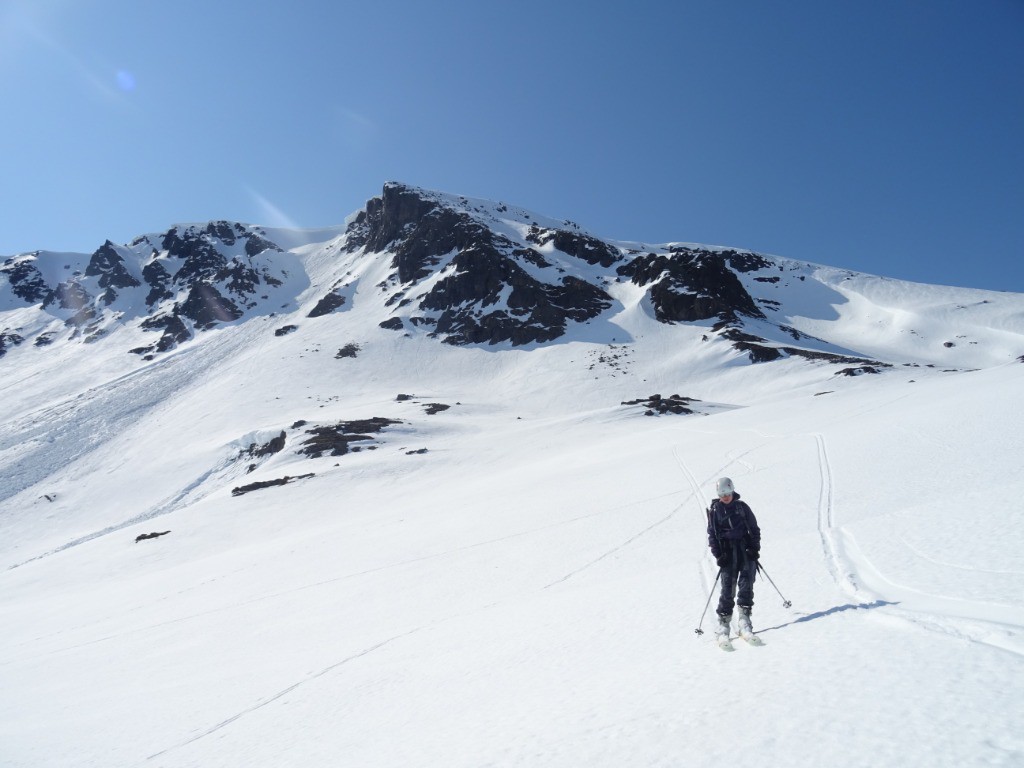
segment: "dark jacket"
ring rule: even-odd
[[[712,501],[708,512],[708,533],[710,550],[716,559],[723,553],[723,541],[742,540],[745,549],[760,550],[760,531],[755,517],[749,506],[740,499],[738,492],[727,506],[719,498]]]

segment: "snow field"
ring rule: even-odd
[[[362,300],[369,272],[352,291],[352,307],[274,338],[286,318],[264,318],[217,331],[148,366],[95,352],[17,369],[21,381],[39,382],[36,397],[6,382],[0,431],[0,681],[0,766],[610,766],[709,766],[756,757],[760,765],[913,766],[1022,765],[1022,653],[1021,406],[1022,365],[1015,363],[966,374],[900,368],[877,377],[831,377],[829,367],[797,360],[755,367],[700,338],[700,328],[660,328],[638,307],[623,306],[623,359],[601,363],[609,344],[576,340],[529,350],[460,349],[376,329],[377,310]],[[763,564],[793,608],[759,578],[753,622],[766,645],[725,654],[694,632],[716,572],[706,547],[703,510],[720,475],[729,475],[756,513],[763,532]],[[317,425],[373,416],[402,419],[377,436],[378,449],[313,460],[298,457],[301,418]],[[657,392],[706,399],[713,415],[648,418],[619,402]],[[246,474],[245,443],[286,429],[287,447]],[[235,497],[237,484],[313,472],[317,476]],[[361,343],[356,359],[333,359],[338,346]],[[434,401],[453,407],[430,417],[423,406]],[[135,543],[137,534],[166,530],[168,536]]]

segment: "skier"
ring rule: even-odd
[[[739,609],[738,625],[740,636],[752,637],[751,612],[753,605],[753,586],[757,569],[760,545],[760,532],[755,516],[750,508],[735,491],[733,481],[726,476],[717,480],[717,499],[712,502],[707,512],[709,545],[720,571],[722,587],[717,612],[719,625],[715,633],[728,639],[734,606],[738,603]]]

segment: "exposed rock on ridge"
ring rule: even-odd
[[[75,255],[33,253],[7,259],[0,267],[0,278],[5,278],[11,294],[28,305],[38,304],[41,310],[55,317],[73,330],[72,339],[83,334],[87,342],[103,336],[114,323],[134,320],[141,329],[163,332],[159,340],[131,351],[143,354],[168,351],[197,332],[243,317],[274,289],[283,285],[286,276],[270,257],[282,251],[259,232],[244,225],[220,221],[201,226],[174,227],[162,235],[140,237],[127,246],[118,246],[108,240],[89,257],[84,269],[71,266]],[[43,258],[64,263],[65,276],[48,283],[40,266]]]
[[[604,289],[575,277],[558,273],[539,251],[489,228],[468,213],[445,205],[417,190],[397,184],[387,184],[381,197],[372,199],[350,227],[348,245],[350,252],[362,248],[367,252],[391,251],[397,282],[401,287],[400,306],[408,306],[405,295],[416,292],[417,284],[439,272],[441,277],[416,297],[416,307],[425,313],[408,318],[415,325],[433,326],[433,333],[451,344],[493,344],[508,341],[515,345],[549,341],[565,334],[568,322],[587,322],[614,304]],[[561,240],[599,262],[618,258],[611,248],[595,240],[573,239],[570,235]],[[551,271],[550,281],[537,276],[536,269]],[[540,242],[542,235],[535,228],[534,241]]]
[[[723,338],[756,363],[795,355],[846,363],[866,362],[814,338],[812,352],[782,340],[789,333],[795,341],[808,338],[771,319],[782,307],[773,294],[748,289],[779,284],[780,263],[750,252],[675,244],[634,247],[598,239],[569,221],[559,222],[505,206],[389,183],[330,241],[300,257],[279,247],[260,229],[224,221],[175,228],[119,246],[108,241],[89,256],[36,253],[12,257],[0,265],[0,299],[39,307],[44,320],[25,336],[37,350],[65,338],[94,342],[122,325],[154,333],[153,341],[130,350],[147,357],[171,350],[200,332],[260,314],[307,307],[306,317],[313,319],[352,309],[367,289],[360,277],[372,265],[385,310],[376,322],[380,327],[406,333],[422,332],[451,345],[542,344],[564,337],[576,325],[595,323],[625,309],[617,296],[637,296],[617,285],[626,279],[643,292],[643,309],[661,323],[694,323],[708,326],[705,338]],[[299,296],[312,280],[311,263],[316,265],[317,290]],[[62,333],[53,318],[72,330]]]

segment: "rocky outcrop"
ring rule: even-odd
[[[303,442],[303,447],[297,452],[317,459],[325,454],[333,456],[341,456],[352,450],[359,450],[359,447],[352,447],[352,443],[358,443],[366,441],[372,442],[375,435],[387,427],[402,422],[382,417],[374,417],[369,419],[341,422],[332,426],[318,426],[305,432],[312,436]]]
[[[434,331],[450,344],[493,344],[508,340],[514,345],[554,340],[564,334],[568,321],[585,322],[612,306],[612,299],[600,288],[577,278],[565,277],[558,284],[544,283],[532,277],[516,263],[499,252],[472,248],[459,254],[453,261],[453,274],[439,281],[420,303],[421,309],[441,311]],[[503,293],[508,293],[503,306],[498,306]],[[492,305],[495,309],[486,311]]]
[[[51,288],[47,285],[42,275],[30,260],[26,258],[18,259],[10,258],[0,268],[0,273],[6,276],[10,284],[12,292],[15,296],[28,304],[33,304],[45,301],[51,292]]]
[[[43,312],[60,318],[75,331],[67,338],[93,342],[107,335],[113,327],[135,323],[144,330],[162,332],[159,341],[130,350],[144,356],[170,350],[197,332],[240,319],[270,297],[271,291],[284,285],[287,273],[274,259],[282,251],[259,231],[241,224],[220,221],[201,226],[174,227],[161,235],[141,237],[122,247],[108,240],[83,263],[80,255],[37,252],[7,259],[0,268],[0,284],[12,297],[29,305],[39,303]],[[40,335],[37,346],[48,346],[53,340],[53,332]],[[56,282],[48,283],[45,275],[62,274]],[[39,267],[48,261],[46,270]]]
[[[630,278],[634,284],[647,288],[658,320],[662,322],[690,322],[715,319],[738,322],[740,315],[764,319],[764,315],[729,266],[729,257],[709,251],[686,248],[675,248],[668,254],[648,254],[637,257],[617,270],[619,275]]]
[[[294,476],[286,476],[273,480],[256,482],[236,487],[231,490],[232,496],[240,496],[258,490],[286,485],[298,480],[308,479],[315,477],[315,472]]]
[[[2,357],[6,354],[9,347],[20,345],[24,340],[22,336],[16,333],[9,331],[0,332],[0,357]]]
[[[623,401],[621,405],[630,406],[640,405],[645,408],[645,415],[649,416],[670,414],[683,415],[691,415],[696,412],[691,407],[694,401],[692,398],[686,398],[676,394],[666,397],[659,394],[654,394],[644,398],[627,401]]]
[[[98,277],[98,286],[104,290],[99,300],[107,307],[117,299],[119,290],[141,286],[141,282],[130,274],[123,258],[113,243],[108,240],[92,256],[85,272],[85,277]]]
[[[326,315],[343,306],[346,301],[345,297],[336,291],[332,291],[325,295],[307,315],[310,319]]]
[[[443,204],[418,190],[397,184],[386,185],[381,197],[371,200],[349,228],[348,249],[364,248],[367,252],[390,251],[397,284],[412,293],[415,285],[440,270],[442,275],[416,299],[416,308],[425,313],[408,317],[413,324],[430,326],[434,335],[453,345],[510,343],[517,345],[549,341],[564,334],[569,321],[586,322],[613,305],[611,298],[600,288],[576,277],[564,276],[552,269],[551,280],[542,280],[525,269],[524,264],[550,269],[552,265],[537,251],[492,230],[465,211]],[[533,228],[535,243],[555,242],[598,263],[618,257],[614,249],[594,239]],[[405,326],[397,316],[382,322],[382,326],[399,330]],[[412,302],[402,298],[400,307]]]
[[[534,226],[527,236],[527,240],[541,246],[551,243],[558,250],[592,265],[599,265],[603,267],[610,267],[622,258],[619,250],[596,238],[571,231],[544,229]]]
[[[67,310],[66,325],[81,327],[96,317],[97,311],[93,308],[94,299],[77,279],[72,279],[59,283],[45,298],[43,304],[44,309],[54,306],[62,310]]]
[[[160,302],[172,299],[175,295],[170,289],[173,278],[161,262],[153,261],[145,266],[143,270],[143,277],[150,289],[146,299],[147,306],[151,307]]]

